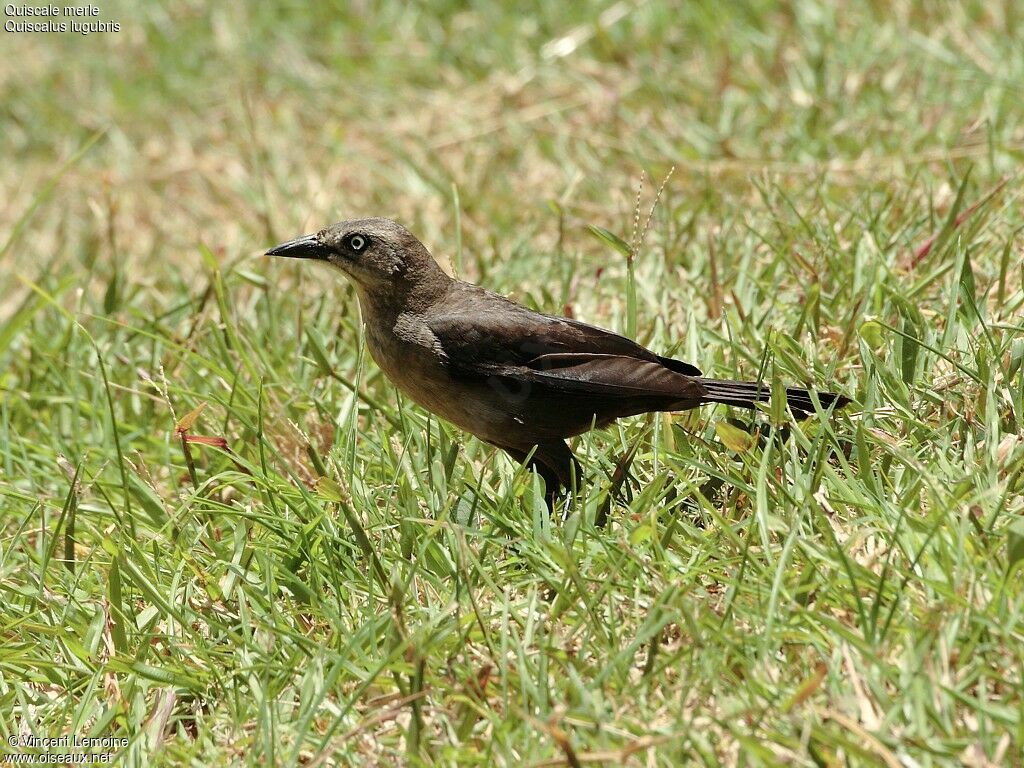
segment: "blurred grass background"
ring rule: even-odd
[[[100,18],[121,23],[119,34],[0,34],[0,127],[6,159],[0,173],[0,725],[10,733],[130,736],[126,762],[164,764],[1021,765],[1024,502],[1021,161],[1024,154],[1022,9],[1018,2],[590,2],[521,6],[480,3],[102,3]],[[402,400],[366,358],[352,289],[316,265],[274,264],[260,255],[267,246],[339,219],[373,215],[400,219],[457,274],[541,309],[636,333],[639,341],[720,374],[837,388],[857,400],[847,413],[771,431],[721,407],[683,416],[641,417],[576,441],[593,487],[565,523],[548,519],[533,476]],[[641,220],[673,167],[632,268],[587,228],[601,226],[629,241],[642,173]],[[620,456],[635,448],[633,479],[604,530],[593,527]]]

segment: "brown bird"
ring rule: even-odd
[[[749,408],[771,396],[764,383],[710,379],[689,363],[659,355],[618,334],[568,318],[543,315],[479,287],[454,279],[443,272],[424,245],[401,225],[382,217],[341,222],[270,249],[268,255],[323,260],[344,272],[356,286],[370,354],[391,381],[418,404],[455,425],[506,451],[518,462],[528,461],[545,481],[549,506],[562,488],[580,487],[583,472],[565,439],[621,418],[653,411],[685,411],[710,402]],[[805,389],[786,389],[788,405],[800,416],[816,411],[815,397]],[[841,407],[850,401],[841,395],[821,392],[815,395],[820,408]]]

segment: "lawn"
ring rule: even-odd
[[[1024,11],[1019,2],[706,2],[452,3],[216,4],[106,2],[97,18],[120,23],[120,32],[0,34],[0,488],[0,727],[7,742],[66,734],[127,739],[109,754],[132,765],[383,765],[1022,766],[1024,731]],[[266,247],[341,219],[375,215],[404,222],[451,272],[539,309],[612,328],[716,375],[841,391],[854,401],[845,411],[795,422],[777,399],[757,414],[724,408],[637,417],[575,439],[588,487],[561,515],[549,516],[538,477],[402,398],[368,358],[352,286],[325,266],[267,259]],[[632,245],[623,255],[601,229]]]

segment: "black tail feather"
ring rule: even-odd
[[[771,397],[770,386],[762,382],[745,382],[700,378],[700,383],[705,387],[707,394],[703,397],[703,402],[718,403],[747,408],[754,408],[757,402],[768,402]],[[786,397],[788,404],[793,410],[805,413],[814,413],[816,409],[809,390],[798,388],[786,388]],[[822,409],[827,409],[835,403],[835,408],[842,408],[850,402],[849,398],[836,393],[816,392],[816,396]]]

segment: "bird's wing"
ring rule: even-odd
[[[651,397],[666,398],[672,401],[697,400],[707,393],[697,378],[667,368],[658,360],[652,361],[617,355],[585,353],[543,355],[529,362],[527,377],[554,390],[574,394],[591,394],[622,398]]]
[[[653,397],[675,400],[699,399],[705,390],[693,377],[700,376],[700,370],[687,363],[659,356],[623,336],[573,320],[542,315],[503,300],[501,304],[480,302],[470,310],[436,314],[426,321],[442,348],[447,366],[454,376],[468,378],[493,377],[526,380],[560,393],[618,398]]]

